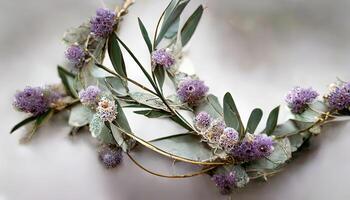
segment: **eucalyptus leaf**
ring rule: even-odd
[[[182,46],[184,46],[188,43],[195,31],[197,27],[203,13],[203,9],[204,10],[202,5],[200,5],[188,19],[184,25],[181,31],[181,36]]]
[[[75,80],[75,75],[69,72],[62,67],[60,66],[57,67],[59,77],[61,78],[62,84],[63,84],[68,95],[69,95],[75,98],[78,98],[78,95],[74,86]]]
[[[152,44],[147,31],[145,27],[140,18],[138,18],[139,27],[141,31],[143,38],[144,39],[150,53],[152,53]]]
[[[243,138],[244,136],[244,127],[240,117],[239,113],[232,97],[230,93],[226,93],[224,97],[223,106],[224,104],[224,118],[225,122],[228,127],[231,127],[238,131],[240,133],[240,137]]]
[[[247,128],[246,131],[252,134],[254,133],[260,122],[263,115],[263,111],[261,109],[257,108],[253,110],[250,116],[247,124]]]
[[[204,143],[200,142],[200,138],[198,136],[190,134],[187,134],[183,135],[176,135],[172,137],[168,137],[164,139],[157,140],[152,142],[151,143],[157,147],[169,153],[189,159],[195,160],[198,161],[208,161],[212,160],[216,158],[214,154]]]
[[[121,49],[118,43],[117,37],[115,33],[114,33],[109,37],[108,44],[108,53],[113,66],[116,72],[120,75],[124,77],[127,77],[127,74],[125,65],[124,60]]]
[[[266,125],[265,132],[267,135],[271,135],[276,127],[277,125],[279,113],[279,108],[281,107],[277,106],[279,107],[274,108],[270,113],[267,120]]]
[[[89,124],[94,114],[92,110],[88,107],[81,104],[76,104],[71,110],[68,123],[69,123],[70,126],[77,127],[81,127]]]

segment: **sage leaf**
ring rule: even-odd
[[[266,125],[265,132],[267,135],[271,135],[276,127],[277,125],[278,118],[279,114],[279,110],[280,106],[279,106],[275,108],[270,112],[270,113],[267,120]]]
[[[200,5],[188,19],[184,25],[181,31],[181,38],[182,46],[184,46],[188,43],[195,31],[197,27],[203,13],[203,9],[204,10],[202,5]]]
[[[12,133],[21,127],[35,120],[36,120],[37,116],[33,116],[29,117],[16,124],[11,130],[10,133]]]
[[[121,49],[118,42],[117,37],[115,33],[114,33],[109,37],[108,44],[108,53],[113,66],[116,72],[120,75],[124,77],[127,77],[127,74],[125,65],[124,60]]]
[[[152,53],[152,44],[147,31],[145,27],[140,18],[138,18],[138,21],[139,27],[141,31],[143,38],[144,39],[150,53]]]
[[[161,149],[171,154],[198,161],[210,161],[215,159],[216,158],[212,151],[207,147],[204,143],[200,142],[200,138],[198,136],[191,134],[187,134],[183,135],[177,135],[163,139],[156,140],[150,143]]]
[[[71,110],[68,123],[69,123],[70,126],[77,127],[81,127],[89,124],[94,114],[92,110],[88,107],[81,104],[77,104],[79,105],[75,105]]]
[[[261,109],[257,108],[253,110],[249,118],[247,125],[246,132],[248,132],[252,134],[254,133],[260,122],[263,115],[263,111]]]
[[[224,103],[223,101],[224,109],[224,119],[227,126],[233,128],[240,133],[240,137],[243,138],[244,136],[244,127],[242,122],[240,116],[233,99],[230,93],[226,93],[224,97]]]

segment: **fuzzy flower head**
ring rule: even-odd
[[[79,98],[82,104],[88,106],[96,106],[98,102],[100,97],[101,91],[97,86],[90,86],[85,89],[81,90],[79,93]]]
[[[274,145],[272,138],[264,134],[254,135],[248,134],[243,140],[240,144],[234,146],[234,147],[231,152],[231,153],[236,160],[244,162],[250,161],[258,159],[269,156],[273,151],[274,149],[273,145]]]
[[[311,88],[307,88],[307,89],[299,87],[296,87],[289,91],[285,98],[286,103],[287,101],[288,106],[291,110],[292,113],[296,114],[300,114],[303,112],[304,112],[308,105],[309,104],[313,102],[319,94],[314,90]]]
[[[99,151],[99,158],[106,168],[114,168],[118,166],[121,162],[123,157],[121,149],[115,146],[109,145],[105,145],[107,146],[103,146]]]
[[[97,113],[101,120],[111,122],[116,119],[116,108],[115,101],[113,100],[111,100],[105,97],[102,97],[100,101],[98,102]]]
[[[85,53],[83,49],[77,45],[72,45],[66,50],[65,55],[65,56],[69,62],[73,64],[74,66],[78,68],[82,67],[85,60]]]
[[[204,83],[203,81],[195,79],[188,78],[180,82],[178,86],[177,94],[182,102],[188,103],[190,105],[194,105],[198,104],[200,100],[204,98],[209,89]]]
[[[200,112],[195,118],[195,127],[201,131],[203,131],[207,129],[210,125],[213,119],[211,117],[208,113],[204,112]]]
[[[224,130],[222,135],[220,136],[219,143],[220,148],[221,148],[225,151],[229,153],[231,152],[234,147],[237,143],[239,139],[239,133],[234,129],[230,127],[226,127]]]
[[[57,100],[58,97],[51,96],[52,93],[40,87],[27,87],[22,91],[16,93],[15,98],[13,103],[14,107],[23,112],[30,113],[35,116],[42,114],[47,111],[50,107],[50,104]]]
[[[105,38],[108,37],[109,34],[113,32],[113,30],[115,23],[115,13],[112,11],[107,9],[103,9],[101,8],[96,11],[96,16],[90,20],[90,25],[91,23],[90,29],[92,33],[96,36],[101,38]]]
[[[151,56],[152,64],[154,67],[159,66],[163,67],[167,69],[169,69],[173,64],[174,66],[175,61],[174,57],[168,52],[164,49],[160,49],[155,51],[153,51]]]
[[[223,133],[225,128],[225,124],[224,121],[217,119],[215,120],[213,120],[210,126],[206,131],[202,133],[202,135],[205,141],[208,141],[213,146],[217,146],[219,142],[220,137]]]
[[[230,194],[232,190],[235,186],[236,183],[235,174],[234,172],[230,172],[226,174],[217,174],[213,175],[211,179],[216,185],[219,189],[221,193],[221,194],[225,195]]]
[[[339,111],[350,108],[350,82],[349,82],[334,88],[327,97],[329,106],[331,110],[339,110]]]

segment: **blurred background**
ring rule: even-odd
[[[126,158],[121,166],[115,170],[105,170],[97,161],[96,144],[86,133],[73,138],[68,136],[69,128],[65,122],[66,116],[59,116],[47,126],[43,127],[29,145],[19,145],[18,140],[25,131],[20,131],[11,136],[8,133],[11,127],[24,117],[19,113],[13,112],[11,104],[15,91],[28,85],[35,86],[59,82],[56,70],[56,64],[63,63],[65,47],[61,38],[66,29],[77,26],[90,18],[98,7],[110,7],[121,2],[121,0],[37,0],[33,1],[13,0],[0,0],[0,84],[2,95],[1,107],[0,146],[0,200],[35,199],[117,199],[125,200],[152,199],[227,199],[220,195],[207,176],[196,177],[191,179],[171,180],[151,176],[140,170]],[[283,103],[284,94],[293,86],[315,87],[321,94],[326,91],[329,84],[337,79],[350,80],[350,22],[350,0],[273,0],[255,1],[233,0],[192,0],[185,13],[188,17],[199,4],[204,4],[206,8],[200,24],[194,36],[186,49],[186,54],[200,78],[204,80],[212,92],[220,98],[229,90],[233,95],[244,120],[248,118],[250,111],[255,107],[261,107],[266,113],[277,105]],[[255,183],[235,192],[231,199],[330,199],[350,199],[350,191],[345,187],[348,185],[350,161],[346,156],[350,149],[350,124],[341,123],[325,127],[321,136],[314,139],[310,151],[295,160],[280,174],[270,179],[268,183]],[[169,1],[151,0],[137,0],[121,25],[120,36],[143,62],[148,62],[147,50],[138,29],[137,16],[142,19],[149,32],[153,34],[156,21]],[[145,128],[145,118],[135,117],[131,120],[133,131],[145,137],[155,134],[154,130],[176,130],[172,125],[152,123]],[[141,149],[140,154],[147,166],[168,172],[172,162]],[[127,58],[132,76],[141,81],[142,76],[133,67],[133,63]]]

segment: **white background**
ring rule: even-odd
[[[56,72],[56,64],[63,62],[63,53],[66,47],[61,41],[62,33],[68,28],[76,26],[93,15],[96,8],[101,7],[101,2],[96,0],[36,0],[32,1],[16,0],[0,0],[0,56],[1,118],[0,135],[0,200],[38,199],[83,199],[106,200],[110,199],[125,200],[154,199],[227,199],[220,195],[207,175],[188,179],[172,180],[155,177],[142,171],[125,158],[121,166],[113,170],[107,170],[98,162],[96,151],[97,144],[88,134],[84,133],[72,138],[68,136],[69,128],[66,123],[66,115],[55,117],[49,125],[43,127],[28,145],[19,145],[18,140],[25,132],[24,128],[12,135],[8,134],[10,128],[25,116],[12,110],[11,102],[16,89],[23,89],[26,85],[36,86],[59,82]],[[349,14],[350,2],[346,0],[327,1],[323,0],[270,0],[264,1],[224,0],[193,0],[186,11],[187,16],[201,3],[207,6],[200,24],[186,52],[198,74],[210,87],[210,91],[221,98],[226,91],[231,91],[245,121],[248,117],[250,112],[255,107],[261,107],[266,113],[281,102],[285,94],[291,87],[298,85],[307,87],[312,86],[323,94],[327,89],[327,85],[338,77],[350,81],[350,33]],[[319,137],[313,139],[311,149],[295,160],[281,173],[269,179],[268,183],[252,183],[244,189],[238,190],[233,194],[232,199],[288,200],[297,199],[331,199],[344,200],[350,198],[350,192],[348,188],[350,163],[349,157],[350,145],[350,123],[340,123],[332,126],[327,126]],[[120,36],[141,59],[144,64],[149,63],[146,47],[138,30],[137,17],[141,18],[151,34],[162,9],[166,6],[167,1],[139,0],[132,8],[122,24]],[[150,138],[168,132],[181,131],[175,126],[163,121],[151,121],[141,117],[130,116],[130,122],[134,131],[145,138]],[[149,167],[158,171],[172,173],[170,161],[148,151],[138,150],[138,157]],[[136,79],[142,81],[142,75],[127,58],[129,74]]]

